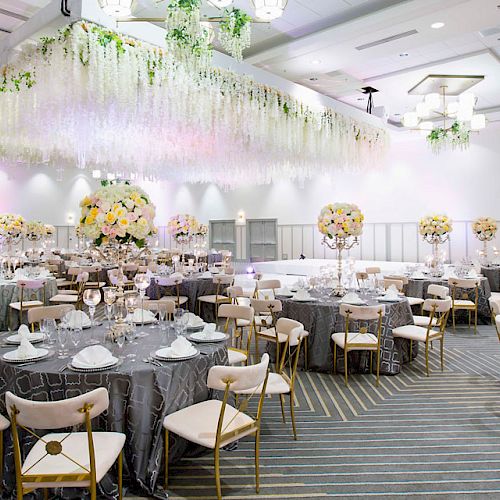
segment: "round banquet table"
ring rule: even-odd
[[[492,265],[494,266],[481,267],[481,274],[487,278],[489,283],[491,292],[500,292],[500,265]]]
[[[8,280],[0,280],[0,332],[9,329],[9,304],[19,300],[19,292],[16,281]],[[56,278],[43,278],[46,279],[45,290],[45,305],[49,305],[49,299],[58,293]],[[11,324],[10,326],[12,330],[17,329],[19,325],[19,318],[18,311],[11,310]],[[43,294],[41,290],[36,293],[36,300],[43,300]]]
[[[200,355],[190,360],[175,362],[164,362],[161,368],[142,361],[158,348],[160,335],[158,327],[151,329],[145,326],[146,337],[137,339],[137,344],[126,343],[119,355],[124,357],[122,364],[106,371],[90,373],[74,372],[67,368],[61,372],[61,368],[71,359],[59,359],[56,354],[36,363],[21,367],[5,362],[0,358],[0,412],[6,416],[4,393],[10,391],[21,397],[38,401],[50,401],[73,397],[103,386],[109,390],[110,403],[108,411],[93,420],[93,430],[121,432],[126,434],[124,454],[124,484],[143,494],[162,497],[162,492],[155,491],[159,476],[163,469],[163,430],[162,423],[165,416],[187,406],[209,399],[211,395],[206,383],[209,369],[215,365],[227,365],[227,351],[225,343],[197,344]],[[5,455],[4,480],[8,492],[12,493],[15,481],[12,445],[9,431],[5,435]],[[169,461],[176,461],[182,456],[204,450],[176,436],[171,444]],[[99,485],[98,498],[117,498],[116,470],[114,467]],[[76,494],[64,498],[82,498],[85,490],[74,490]],[[92,335],[103,335],[104,327],[95,327]],[[31,442],[29,437],[22,442],[27,447]],[[1,347],[0,356],[10,349]],[[135,353],[135,358],[126,357]],[[88,336],[91,330],[84,330]]]
[[[300,302],[277,296],[282,301],[283,309],[282,316],[301,322],[309,333],[308,341],[308,368],[313,371],[332,372],[333,368],[333,344],[331,337],[332,333],[345,331],[345,318],[340,315],[339,308],[339,299],[334,297],[310,302]],[[400,302],[390,303],[383,303],[385,307],[385,315],[383,319],[381,339],[381,357],[380,374],[393,375],[400,373],[402,364],[409,361],[410,340],[392,337],[392,329],[404,325],[413,324],[412,312],[407,300],[403,298]],[[365,373],[369,371],[369,351],[350,351],[349,356],[349,372]],[[343,373],[343,349],[337,349],[337,369],[339,373]],[[358,294],[370,305],[378,305],[383,304],[371,296]],[[418,343],[414,342],[412,353],[414,358],[418,352]],[[370,322],[370,332],[375,333],[375,322]],[[356,328],[355,322],[351,322],[350,330]],[[311,292],[312,296],[318,297],[315,293]]]
[[[213,278],[202,278],[198,276],[196,277],[186,277],[180,285],[180,295],[188,297],[188,301],[187,306],[190,312],[198,314],[198,296],[215,294],[217,290],[217,284],[213,282]],[[158,285],[155,278],[151,278],[151,283],[146,292],[147,296],[151,299],[158,299],[163,296],[162,287]],[[206,322],[215,322],[215,310],[213,304],[202,303],[201,316]],[[221,293],[228,285],[221,285],[219,293]]]
[[[427,277],[424,279],[409,278],[406,293],[407,296],[422,298],[428,298],[427,291],[429,284],[437,284],[449,287],[448,278],[435,278]],[[491,295],[490,285],[488,279],[484,277],[479,277],[480,281],[478,299],[478,319],[484,323],[489,324],[491,320],[491,314],[488,300]],[[457,321],[467,321],[467,311],[457,311],[456,314]],[[470,300],[475,301],[475,289],[462,290],[465,292],[466,292]],[[462,291],[457,289],[457,293],[461,293]],[[450,314],[450,322],[451,320],[451,312]]]

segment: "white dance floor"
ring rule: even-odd
[[[267,274],[271,274],[301,276],[309,276],[318,274],[322,266],[336,266],[338,262],[334,259],[295,259],[293,260],[283,260],[264,262],[256,262],[252,264],[255,271]],[[403,271],[406,266],[414,264],[409,262],[368,261],[361,261],[355,261],[355,267],[356,271],[363,271],[368,267],[376,266],[381,268],[382,273],[398,273]]]

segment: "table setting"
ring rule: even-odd
[[[227,364],[226,334],[216,331],[216,324],[205,324],[202,319],[181,309],[175,311],[173,321],[158,317],[151,327],[139,332],[142,321],[129,323],[130,331],[112,341],[109,334],[111,325],[97,321],[90,327],[90,317],[83,311],[70,311],[59,323],[54,320],[43,320],[39,330],[32,332],[23,324],[16,333],[8,332],[0,335],[0,391],[15,390],[20,396],[36,400],[59,399],[87,392],[97,387],[105,387],[109,389],[111,402],[108,415],[99,422],[100,429],[118,431],[127,433],[127,445],[124,463],[129,482],[148,494],[154,494],[158,477],[158,464],[161,459],[161,423],[166,415],[190,404],[207,399],[209,395],[206,380],[210,366]],[[180,457],[189,449],[191,453],[197,448],[178,438],[172,448],[173,457]],[[100,498],[112,498],[115,486],[110,477],[100,483]],[[13,458],[11,449],[6,449],[6,477],[13,477]],[[6,411],[1,400],[0,411]]]

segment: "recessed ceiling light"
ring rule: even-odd
[[[432,24],[431,23],[431,28],[435,29],[439,29],[445,26],[445,23],[443,22],[436,22]]]
[[[315,59],[311,61],[311,64],[317,65],[321,63],[321,60],[317,59]]]
[[[401,53],[398,55],[401,57],[408,57],[409,55],[409,53],[405,52]]]

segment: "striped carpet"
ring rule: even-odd
[[[271,498],[285,499],[300,498],[387,498],[405,496],[412,498],[500,498],[500,404],[497,399],[500,386],[500,345],[492,327],[482,326],[475,337],[468,329],[458,329],[456,334],[449,332],[446,338],[446,367],[444,373],[439,370],[438,349],[431,351],[431,377],[425,377],[422,355],[411,365],[405,365],[403,372],[396,377],[381,377],[381,387],[374,388],[374,377],[366,375],[351,375],[349,388],[345,388],[341,376],[301,372],[298,381],[296,406],[299,440],[293,442],[290,423],[282,424],[278,398],[266,399],[261,444],[261,488],[259,496],[254,491],[253,440],[247,439],[240,442],[237,450],[222,453],[221,470],[224,497],[236,499]],[[170,498],[204,499],[215,498],[212,455],[181,460],[170,468]]]

